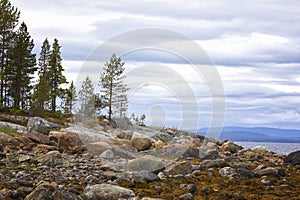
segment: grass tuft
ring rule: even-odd
[[[13,137],[17,137],[21,135],[22,134],[18,133],[12,128],[8,126],[0,126],[0,132],[1,132]]]

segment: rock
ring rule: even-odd
[[[300,151],[296,151],[294,152],[293,152],[287,155],[284,159],[284,161],[285,163],[295,165],[300,164]]]
[[[160,172],[156,175],[158,176],[160,180],[166,180],[167,176],[162,172]]]
[[[190,193],[186,193],[188,194],[184,194],[180,196],[179,197],[180,200],[193,200],[194,199],[192,194]]]
[[[61,157],[62,159],[60,152],[56,151],[51,151],[43,155],[38,156],[36,159],[38,162],[44,164],[42,165],[55,166],[59,164],[62,164],[62,160]]]
[[[215,160],[208,160],[201,162],[200,167],[200,168],[204,169],[202,168],[211,168],[220,167],[224,167],[228,166],[227,162],[223,159],[217,159]]]
[[[154,142],[154,146],[156,149],[160,149],[164,147],[165,147],[165,143],[161,141],[156,141]]]
[[[189,184],[188,183],[187,188],[189,191],[189,192],[193,193],[197,192],[197,186],[194,184]]]
[[[32,141],[32,142],[40,144],[50,144],[50,140],[48,136],[48,135],[38,132],[33,132],[35,133],[29,132],[26,133],[22,135],[24,136]]]
[[[16,190],[19,195],[23,198],[24,198],[33,191],[33,188],[29,187],[18,187],[20,188],[16,188],[18,189]]]
[[[18,133],[22,134],[26,132],[27,128],[24,126],[23,126],[13,123],[0,121],[0,126],[4,126],[9,127],[13,129]]]
[[[128,164],[128,169],[131,171],[146,171],[153,172],[157,173],[161,171],[165,168],[166,163],[162,160],[153,156],[147,155],[146,156],[140,157],[129,161]]]
[[[257,153],[262,152],[268,152],[268,149],[266,147],[262,146],[257,146],[253,148],[252,147],[252,151],[253,151]]]
[[[99,157],[109,159],[113,159],[114,158],[114,154],[112,150],[109,149],[107,150],[102,153],[101,153]]]
[[[57,148],[65,152],[74,153],[83,153],[87,150],[84,144],[77,133],[69,132],[65,132],[54,136],[57,138]]]
[[[260,169],[262,167],[260,167],[256,169],[255,168],[254,172],[256,175],[260,177],[265,176],[271,176],[276,177],[280,176],[280,174],[285,174],[284,169],[280,168],[280,172],[281,171],[279,175],[279,173],[278,169],[273,167],[269,167]]]
[[[220,157],[217,150],[212,149],[208,149],[205,147],[201,147],[199,150],[199,155],[198,155],[200,159],[215,159]]]
[[[241,175],[237,173],[234,173],[228,176],[230,179],[235,179],[233,180],[239,181],[243,178],[242,177]]]
[[[172,139],[173,141],[173,136],[167,133],[162,132],[158,132],[154,137],[154,138],[159,140],[165,143],[167,143],[171,141]]]
[[[97,185],[89,186],[85,189],[84,194],[81,195],[84,200],[95,200],[100,199],[115,200],[123,198],[124,199],[129,199],[130,197],[134,197],[135,195],[133,191],[119,186],[107,184],[95,184]]]
[[[276,167],[277,170],[279,175],[283,177],[286,176],[285,170],[284,169],[280,167]]]
[[[238,168],[240,169],[237,169],[237,173],[239,174],[243,177],[254,178],[256,177],[254,172],[250,171],[252,170],[242,168]]]
[[[11,142],[13,139],[13,137],[1,132],[0,133],[0,143],[2,146],[6,146],[11,144]]]
[[[239,150],[244,149],[242,147],[232,142],[224,142],[226,143],[222,144],[221,149],[223,151],[227,151],[231,153],[237,153]]]
[[[47,200],[77,200],[78,198],[73,194],[71,194],[54,186],[50,184],[46,184],[46,183],[38,186],[28,195],[26,196],[25,200],[42,200],[40,199]]]
[[[120,139],[124,139],[131,140],[132,136],[133,136],[133,132],[131,131],[122,131],[115,136]]]
[[[195,145],[197,144],[192,144],[188,146],[187,149],[181,157],[184,158],[199,158],[199,151],[197,146]]]
[[[20,156],[19,154],[18,161],[19,163],[26,162],[26,161],[30,161],[32,158],[33,157],[29,155],[25,155],[21,154]]]
[[[38,117],[32,117],[34,118],[29,118],[27,126],[27,131],[33,133],[37,133],[35,132],[41,133],[47,135],[48,135],[51,129],[52,128],[53,128],[49,122],[42,118]]]
[[[180,174],[184,175],[189,174],[192,172],[192,166],[190,162],[182,161],[184,162],[178,162],[174,164],[167,167],[167,168],[163,171],[169,175],[176,175]]]
[[[150,139],[149,138],[141,137],[134,137],[131,139],[132,145],[132,146],[138,150],[139,151],[143,151],[149,149],[152,145],[152,143]]]
[[[132,172],[126,173],[128,174],[124,176],[126,177],[130,177],[134,182],[145,183],[145,182],[147,183],[157,181],[159,181],[159,177],[155,174],[151,172],[143,171],[139,171],[141,172]]]
[[[133,126],[133,125],[130,120],[130,119],[126,117],[121,117],[123,118],[114,118],[114,120],[117,126],[117,128],[119,128],[123,130],[130,130]]]
[[[264,179],[261,180],[262,183],[267,185],[268,184],[270,183],[270,180]]]
[[[48,153],[50,151],[54,151],[58,149],[54,146],[43,144],[39,144],[33,147],[33,151],[37,153]]]
[[[0,159],[5,158],[6,158],[6,153],[5,153],[1,151],[0,152]]]
[[[235,173],[235,170],[233,168],[229,167],[223,167],[225,168],[221,168],[219,171],[219,174],[222,176],[227,177]]]

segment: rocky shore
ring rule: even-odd
[[[244,149],[232,142],[208,138],[188,132],[165,128],[160,130],[147,127],[138,127],[127,122],[119,128],[113,128],[114,126],[105,121],[96,127],[83,127],[79,128],[71,125],[67,128],[40,118],[29,118],[27,127],[8,122],[0,122],[12,128],[21,135],[16,138],[0,132],[0,199],[15,200],[100,200],[129,199],[133,200],[176,199],[185,200],[196,199],[295,199],[300,199],[300,151],[285,155],[276,154],[264,148]]]

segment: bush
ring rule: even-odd
[[[131,117],[131,121],[132,119],[134,123],[140,126],[145,126],[146,115],[144,114],[142,114],[139,118],[138,114],[136,117],[134,114],[135,113],[132,113]]]

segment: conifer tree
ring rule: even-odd
[[[14,108],[18,109],[20,108],[25,109],[30,105],[31,93],[33,87],[31,82],[34,77],[34,73],[37,69],[36,65],[36,61],[35,54],[31,51],[33,51],[34,45],[33,41],[30,36],[25,23],[23,22],[16,33],[11,51],[9,52],[9,56],[10,60],[9,65],[7,69],[6,75],[9,81],[8,84],[8,93],[13,100],[13,104]]]
[[[78,93],[79,106],[79,113],[84,116],[93,116],[95,113],[95,100],[94,87],[92,83],[92,80],[87,76],[84,81],[83,81],[80,89]]]
[[[8,55],[8,53],[12,45],[12,43],[14,35],[15,28],[17,27],[20,14],[20,13],[17,8],[11,5],[11,3],[7,0],[1,0],[0,3],[0,107],[5,105],[5,100],[7,92],[7,88],[6,81],[8,80],[5,73],[7,70],[9,60]]]
[[[65,96],[64,109],[64,113],[69,114],[73,113],[72,112],[74,103],[77,99],[76,87],[74,85],[73,81],[72,81],[68,89],[66,89]]]
[[[50,45],[48,39],[46,38],[43,43],[41,47],[40,56],[38,60],[38,64],[40,68],[39,69],[39,76],[41,76],[41,75],[45,77],[49,70],[48,71],[50,56]]]
[[[50,93],[49,72],[49,67],[50,53],[51,53],[50,49],[50,45],[47,38],[46,38],[43,43],[41,47],[40,54],[38,61],[38,65],[39,67],[38,71],[39,79],[37,84],[35,85],[33,98],[32,111],[37,114],[37,115],[42,116],[44,112],[44,110],[49,108]]]
[[[122,66],[124,66],[125,62],[124,62],[114,54],[113,54],[109,61],[105,63],[104,68],[104,70],[101,75],[100,80],[101,90],[101,94],[102,106],[104,107],[108,107],[108,117],[110,121],[111,121],[113,113],[118,113],[122,117],[127,108],[128,101],[127,100],[127,87],[124,83],[124,79],[125,77],[123,74],[124,70],[126,69]]]
[[[59,44],[57,39],[54,39],[54,42],[52,46],[52,50],[50,55],[49,64],[49,78],[51,99],[51,109],[53,112],[56,111],[56,100],[58,96],[62,94],[62,90],[59,89],[61,85],[67,83],[66,77],[61,73],[64,71],[61,61],[62,63],[61,53],[60,51],[61,47]]]

